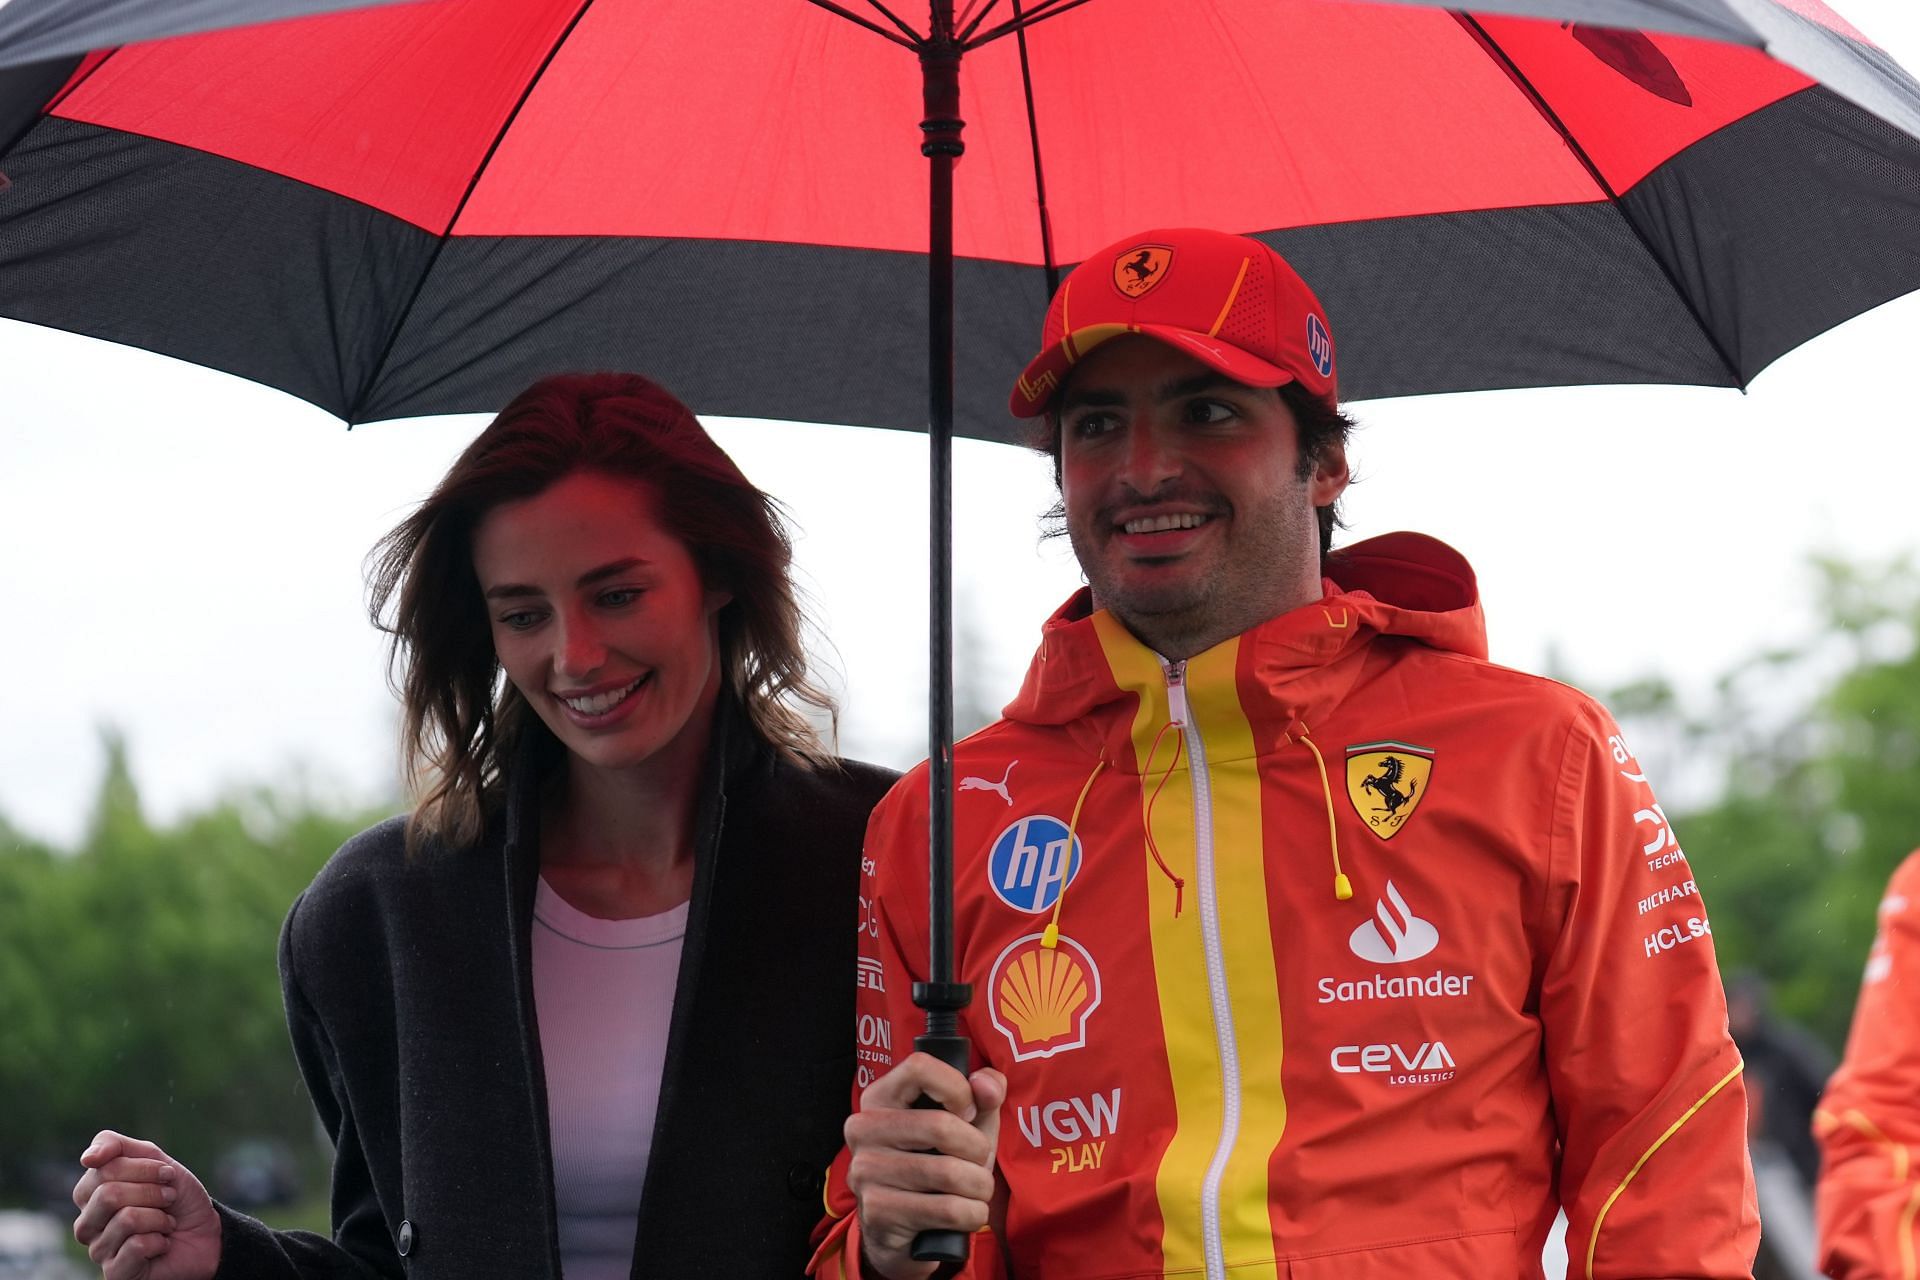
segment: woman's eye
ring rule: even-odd
[[[629,604],[640,598],[642,590],[635,588],[613,589],[602,593],[599,598],[600,603],[605,607],[618,608]]]
[[[500,616],[501,624],[513,630],[520,631],[528,630],[539,622],[541,616],[538,611],[517,611]]]

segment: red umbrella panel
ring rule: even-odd
[[[351,421],[494,408],[513,390],[554,367],[626,365],[654,372],[703,412],[924,428],[926,213],[918,131],[920,72],[910,52],[801,0],[742,0],[724,10],[696,0],[454,0],[327,15],[119,49],[87,67],[1,164],[14,183],[0,198],[0,314],[163,351],[287,389]],[[1004,396],[1038,329],[1051,263],[1067,263],[1132,227],[1202,224],[1263,234],[1314,282],[1342,339],[1342,389],[1353,397],[1607,381],[1743,385],[1780,353],[1844,318],[1920,286],[1920,142],[1757,50],[1690,38],[1323,0],[1098,0],[967,54],[960,71],[966,150],[955,184],[958,431],[1008,439]]]

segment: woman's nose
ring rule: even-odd
[[[563,620],[556,659],[557,673],[571,679],[578,679],[589,675],[604,664],[606,648],[598,629],[591,620],[583,617],[576,617]]]

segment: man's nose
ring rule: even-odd
[[[1174,436],[1164,425],[1143,417],[1129,427],[1121,478],[1133,491],[1144,496],[1151,496],[1162,486],[1182,473],[1184,463]]]

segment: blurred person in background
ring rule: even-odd
[[[294,904],[281,934],[280,969],[294,1052],[333,1149],[332,1236],[272,1229],[212,1199],[195,1174],[152,1143],[105,1130],[82,1155],[74,1233],[109,1280],[194,1280],[364,1276],[614,1278],[799,1275],[851,1086],[855,937],[848,927],[866,815],[893,775],[832,757],[803,709],[831,712],[830,699],[807,678],[788,539],[779,514],[671,394],[638,375],[548,377],[521,394],[464,451],[430,497],[375,548],[370,613],[389,632],[414,809],[349,841]]]
[[[1819,1173],[1819,1151],[1810,1129],[1818,1101],[1835,1064],[1830,1050],[1804,1028],[1774,1010],[1765,977],[1749,969],[1730,973],[1726,983],[1730,1031],[1746,1065],[1745,1076],[1749,1106],[1749,1134],[1752,1141],[1766,1144],[1790,1165],[1801,1182],[1810,1191]]]
[[[1813,1125],[1824,1158],[1816,1198],[1820,1271],[1834,1280],[1910,1280],[1920,1273],[1920,1108],[1920,850],[1913,851],[1895,871],[1879,904],[1877,932],[1869,954],[1844,1055],[1820,1102]]]

